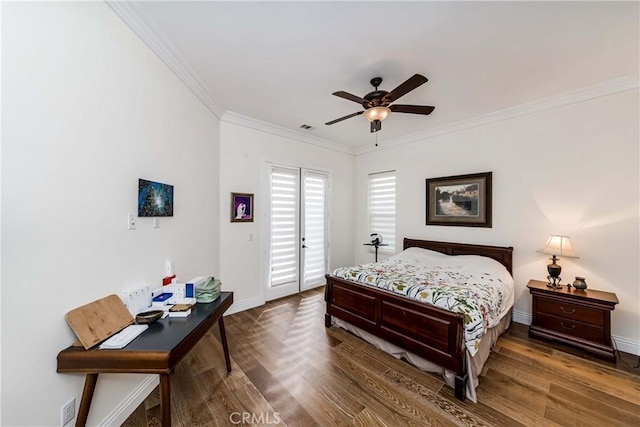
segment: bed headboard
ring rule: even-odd
[[[488,246],[484,245],[444,242],[420,240],[404,238],[403,249],[411,247],[417,247],[431,250],[449,255],[477,255],[491,258],[499,262],[506,267],[509,273],[513,275],[513,262],[512,257],[513,251],[513,247]]]

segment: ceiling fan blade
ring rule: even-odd
[[[343,91],[337,91],[339,92],[334,92],[333,95],[352,101],[361,104],[368,102],[364,99],[359,97]]]
[[[364,113],[364,111],[358,111],[360,112],[353,113],[349,115],[339,118],[329,122],[325,123],[325,125],[331,125],[344,120],[360,115]]]
[[[430,114],[436,107],[430,106],[406,105],[395,104],[390,106],[389,108],[392,112],[407,113],[426,115]]]
[[[392,102],[398,99],[407,93],[413,90],[428,81],[427,78],[419,74],[415,74],[403,83],[384,96],[384,100],[388,100]]]

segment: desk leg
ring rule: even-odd
[[[220,332],[220,335],[224,353],[225,360],[228,372],[231,372],[231,366],[229,352],[224,325],[223,316],[221,316],[218,320]]]
[[[171,427],[171,409],[170,386],[170,374],[160,374],[160,391],[161,407],[162,427]]]
[[[85,427],[90,407],[95,389],[98,377],[98,373],[91,373],[86,375],[86,377],[83,392],[76,422],[76,427]]]

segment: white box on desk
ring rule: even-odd
[[[196,288],[201,285],[206,281],[207,277],[203,276],[197,276],[186,282],[186,283],[193,284],[194,286],[194,288]]]
[[[170,319],[171,318],[183,318],[188,317],[191,313],[191,309],[189,309],[185,311],[178,311],[176,312],[168,311]]]

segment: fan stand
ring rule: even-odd
[[[382,83],[383,79],[380,77],[375,77],[370,80],[370,84],[377,90],[379,85]]]
[[[380,246],[388,246],[388,244],[380,243],[374,243],[376,244],[370,243],[366,243],[362,245],[370,246],[374,246],[375,248],[375,262],[378,262],[378,250]]]

